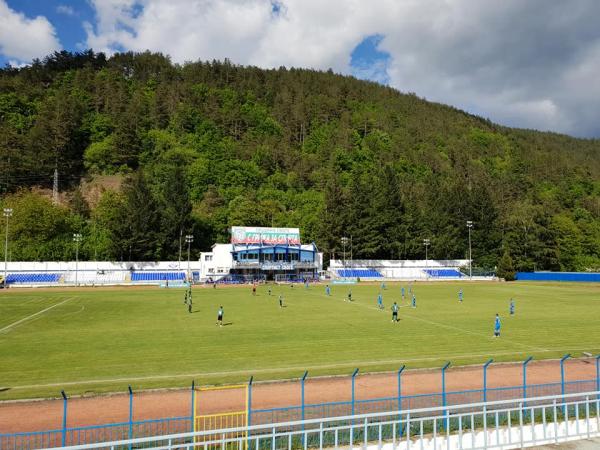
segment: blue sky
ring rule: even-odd
[[[597,23],[600,12],[598,0],[504,0],[500,2],[483,2],[479,0],[232,0],[0,0],[0,64],[22,65],[60,49],[78,51],[90,48],[110,54],[119,51],[153,51],[165,53],[176,63],[227,58],[235,63],[270,68],[283,66],[329,70],[379,82],[433,101],[449,104],[487,118],[504,125],[553,131],[585,137],[600,137],[600,28]]]
[[[83,0],[5,0],[11,9],[32,19],[40,15],[46,17],[53,26],[62,49],[73,51],[79,51],[89,48],[86,41],[87,35],[83,24],[87,22],[91,24],[95,22],[95,11],[91,4]],[[382,41],[383,35],[377,35],[366,36],[353,50],[350,55],[350,73],[357,78],[372,80],[384,84],[390,83],[386,70],[390,55],[377,49],[377,45]],[[272,13],[276,16],[280,14],[283,4],[279,1],[271,0]],[[4,65],[17,60],[0,53],[0,65]],[[25,63],[29,61],[19,61],[19,63]]]
[[[94,22],[94,11],[90,4],[84,0],[66,0],[62,1],[46,0],[7,0],[8,6],[15,11],[23,14],[28,18],[32,19],[40,15],[46,17],[54,27],[59,41],[62,47],[67,50],[78,51],[85,47],[86,34],[82,25],[84,21]],[[13,58],[7,58],[4,54],[0,53],[0,63],[3,65]]]

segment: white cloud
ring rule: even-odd
[[[600,115],[600,89],[598,83],[600,68],[600,31],[596,18],[600,16],[600,2],[589,0],[565,3],[561,0],[505,0],[501,2],[485,2],[472,0],[279,0],[279,12],[274,15],[272,2],[268,0],[91,0],[98,17],[94,25],[87,24],[87,44],[96,50],[110,53],[119,50],[160,51],[171,56],[175,62],[229,58],[235,63],[257,65],[263,67],[295,66],[322,69],[331,68],[338,72],[368,74],[369,67],[350,67],[350,53],[365,37],[376,34],[385,36],[378,48],[390,54],[386,69],[391,85],[403,91],[410,91],[432,100],[455,105],[505,124],[589,135],[600,135],[600,127],[595,119]],[[374,78],[381,74],[381,67],[373,67]]]
[[[44,16],[39,16],[33,19],[27,18],[24,14],[16,12],[9,7],[5,0],[0,0],[0,54],[4,55],[8,60],[13,60],[19,64],[30,61],[34,58],[41,58],[56,50],[60,50],[61,46],[56,36],[54,28],[50,22]]]
[[[56,9],[57,13],[73,17],[77,15],[76,11],[71,6],[67,5],[61,5],[58,5]]]

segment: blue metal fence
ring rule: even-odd
[[[305,404],[303,394],[301,404],[267,409],[254,409],[250,402],[248,424],[257,425],[341,416],[356,414],[364,414],[465,404],[516,399],[570,394],[584,392],[600,391],[600,355],[595,358],[596,368],[596,378],[589,380],[566,381],[562,369],[560,382],[541,384],[527,384],[526,373],[528,358],[523,364],[523,385],[508,387],[488,387],[485,380],[481,389],[457,391],[446,391],[444,382],[442,392],[413,395],[401,395],[401,375],[404,367],[397,372],[398,377],[397,396],[360,400],[355,399],[354,382],[347,401]],[[0,434],[0,450],[34,450],[45,448],[84,444],[189,432],[193,427],[193,409],[190,416],[138,421],[133,421],[133,392],[129,390],[129,420],[125,422],[82,427],[66,428],[68,398],[64,393],[63,428],[46,431]],[[301,380],[300,388],[304,391],[305,373]],[[194,400],[194,389],[192,384],[191,397],[193,406]],[[353,381],[359,370],[355,370],[352,376]],[[485,364],[483,374],[490,364]],[[251,393],[252,385],[250,380],[249,387]],[[566,354],[562,362],[568,358]]]

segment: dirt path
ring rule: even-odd
[[[62,418],[62,400],[0,402],[0,433],[60,429]],[[114,395],[83,398],[73,398],[69,400],[68,427],[84,426],[128,421],[129,400],[127,395]],[[142,420],[191,415],[191,390],[186,390],[156,391],[136,393],[134,399],[134,420]],[[300,384],[296,381],[255,383],[252,393],[252,409],[258,409],[300,405]],[[308,378],[305,387],[305,404],[350,400],[351,388],[350,377]],[[360,375],[356,378],[356,400],[397,396],[397,377],[395,373]],[[244,410],[244,394],[242,390],[203,391],[198,397],[199,413],[208,413]],[[408,395],[441,392],[441,378],[439,369],[406,371],[402,376],[402,395]],[[482,385],[482,366],[468,366],[448,370],[446,377],[447,391],[480,389]],[[488,374],[488,387],[520,386],[522,382],[521,364],[496,364],[489,367]],[[560,381],[560,370],[558,361],[548,361],[532,362],[528,367],[528,384],[552,383]],[[566,380],[595,380],[595,366],[592,359],[568,360],[566,367]]]

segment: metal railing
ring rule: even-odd
[[[70,450],[101,449],[117,450],[126,449],[187,450],[269,450],[345,447],[350,448],[407,450],[411,448],[420,449],[471,449],[520,448],[600,437],[600,391],[583,393],[547,396],[449,406],[296,421],[162,436],[65,447]]]

